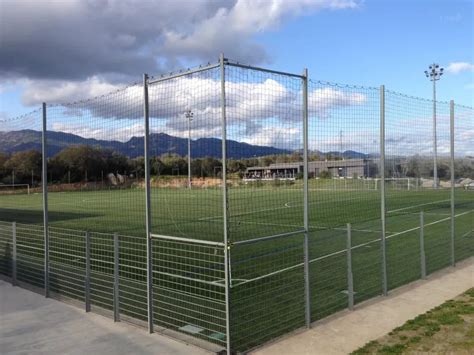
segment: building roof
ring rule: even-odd
[[[363,166],[367,160],[363,159],[348,159],[346,160],[339,160],[317,161],[312,161],[307,163],[313,167],[323,167],[327,168],[336,167],[350,167]],[[303,162],[293,162],[289,163],[275,163],[268,166],[256,166],[247,168],[247,170],[263,170],[268,169],[272,170],[279,169],[294,169],[299,167],[303,165]]]

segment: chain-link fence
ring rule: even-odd
[[[218,63],[155,78],[144,75],[143,83],[133,84],[106,95],[74,103],[50,104],[25,116],[0,122],[0,272],[16,284],[27,285],[49,296],[79,304],[87,310],[107,315],[118,321],[129,321],[218,351],[245,352],[279,336],[345,309],[474,255],[474,217],[473,108],[446,103],[414,98],[381,88],[343,85],[309,79],[307,72],[292,74],[239,64],[221,58]]]

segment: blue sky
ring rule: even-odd
[[[281,31],[263,34],[260,37],[274,56],[273,66],[300,73],[304,65],[308,67],[311,76],[330,81],[373,86],[385,85],[389,89],[423,97],[431,97],[431,85],[424,75],[424,70],[434,61],[445,66],[453,62],[473,62],[474,52],[473,1],[406,0],[398,1],[381,0],[375,1],[366,0],[359,9],[323,12],[310,16],[298,18],[287,25]],[[466,71],[456,75],[447,73],[438,84],[439,100],[453,99],[466,105],[472,105],[474,92],[473,81],[473,72]]]
[[[415,0],[411,1],[365,0],[295,0],[284,2],[273,1],[227,0],[220,1],[196,0],[191,7],[187,1],[150,1],[137,4],[130,0],[123,0],[121,7],[105,2],[93,1],[86,3],[76,0],[65,3],[43,0],[18,2],[5,0],[2,4],[4,26],[1,33],[0,62],[0,118],[17,116],[38,107],[43,100],[50,103],[75,101],[106,93],[133,81],[140,81],[142,72],[154,74],[216,60],[220,52],[233,59],[261,66],[297,73],[308,67],[311,79],[375,87],[384,84],[388,89],[420,97],[431,98],[432,86],[423,73],[433,61],[453,70],[446,73],[438,84],[438,98],[472,106],[474,90],[473,16],[474,6],[472,1]],[[344,112],[356,112],[344,103],[334,114],[338,119],[344,119]],[[329,140],[337,139],[338,126],[333,125]],[[180,136],[182,127],[175,125],[172,132]],[[271,139],[282,141],[286,130]],[[258,135],[246,138],[250,142],[258,142]],[[104,137],[106,131],[94,134]],[[371,126],[367,121],[361,128]],[[288,143],[294,138],[287,136]],[[280,100],[289,100],[283,95]]]

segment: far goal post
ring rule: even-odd
[[[0,184],[0,195],[11,194],[30,194],[30,185],[28,184]]]
[[[401,178],[385,178],[385,184],[386,188],[393,190],[397,190],[418,191],[421,186],[420,179],[414,178],[403,177]],[[376,191],[380,189],[381,178],[374,178],[374,187]]]

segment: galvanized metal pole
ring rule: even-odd
[[[145,129],[144,136],[144,153],[145,175],[145,186],[146,204],[145,208],[146,228],[146,238],[147,242],[146,246],[147,262],[147,300],[148,322],[148,329],[149,333],[153,333],[153,262],[151,228],[151,196],[149,150],[149,106],[148,83],[148,75],[144,74],[143,78],[144,100],[144,125]]]
[[[385,88],[383,84],[380,88],[380,158],[381,180],[381,185],[380,189],[381,193],[381,228],[382,230],[381,241],[382,283],[383,295],[387,295],[388,291],[387,273],[386,256],[386,214],[385,191]]]
[[[85,310],[86,312],[90,312],[91,308],[90,301],[90,289],[91,269],[90,260],[91,246],[90,233],[86,231],[85,236],[85,270]]]
[[[226,170],[226,158],[227,160],[226,145],[227,136],[226,129],[226,106],[225,83],[225,62],[224,55],[221,53],[219,63],[220,61],[221,96],[221,103],[222,137],[222,164],[223,208],[224,246],[225,290],[226,329],[226,350],[228,355],[232,354],[231,353],[230,315],[230,282],[231,284],[230,275],[230,256],[229,258],[230,250],[228,224],[228,203]]]
[[[13,286],[16,286],[17,282],[17,239],[16,226],[16,222],[12,222],[12,277],[11,281]]]
[[[46,103],[43,103],[42,106],[42,186],[43,194],[42,192],[43,202],[43,213],[44,235],[44,289],[45,297],[49,297],[50,294],[49,289],[49,232],[48,209],[48,195],[47,172],[47,112]]]
[[[114,243],[114,284],[113,301],[114,321],[116,322],[120,321],[120,305],[119,282],[119,238],[117,233],[114,233],[113,239]]]
[[[348,306],[349,310],[353,310],[354,302],[354,292],[353,283],[352,260],[352,250],[351,225],[349,222],[347,225],[347,247],[346,245],[347,251],[347,270],[348,292]]]
[[[303,74],[303,162],[304,166],[303,177],[303,183],[304,214],[303,218],[304,224],[304,273],[305,295],[305,321],[307,329],[311,327],[311,313],[310,290],[309,265],[309,227],[308,204],[308,126],[308,71],[305,67]]]
[[[433,174],[434,176],[434,180],[433,185],[435,189],[438,188],[438,182],[437,161],[437,138],[436,119],[437,121],[436,114],[436,80],[437,79],[433,78],[433,143],[434,165],[434,170]]]
[[[188,160],[188,187],[190,190],[192,186],[191,179],[191,126],[190,128],[191,122],[191,117],[190,113],[187,113],[186,116],[188,120]]]
[[[454,102],[452,99],[450,102],[450,160],[451,182],[451,265],[455,267],[455,187],[454,154]]]
[[[420,235],[419,233],[420,241],[420,260],[421,278],[424,279],[426,278],[426,260],[425,256],[424,235],[424,215],[422,210],[420,213]]]

